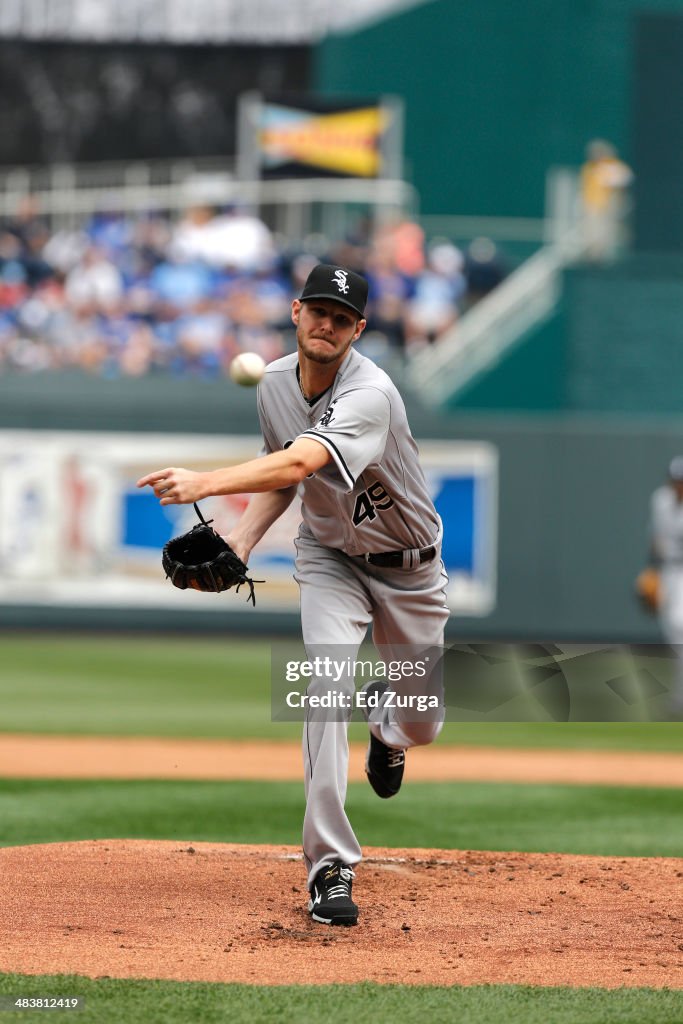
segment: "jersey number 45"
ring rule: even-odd
[[[352,519],[354,526],[359,526],[366,520],[374,520],[379,512],[387,510],[394,505],[394,501],[388,494],[381,483],[376,482],[357,496],[354,508]]]

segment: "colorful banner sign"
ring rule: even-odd
[[[391,111],[380,106],[368,106],[329,113],[317,113],[266,102],[261,109],[258,145],[263,167],[272,170],[294,163],[343,175],[374,178],[382,175],[382,137],[391,120]]]

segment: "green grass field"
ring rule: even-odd
[[[266,640],[243,641],[234,639],[159,637],[60,637],[28,634],[24,636],[0,636],[0,731],[21,732],[120,735],[138,735],[299,740],[301,723],[271,721],[271,644]],[[447,722],[439,742],[502,746],[650,750],[683,750],[683,723],[643,722],[467,722]],[[350,735],[353,740],[366,737],[365,726],[353,723]]]
[[[545,851],[620,856],[678,856],[683,848],[683,791],[675,789],[656,789],[467,783],[405,785],[399,799],[380,803],[365,783],[350,784],[346,804],[361,845],[487,850]],[[142,838],[196,841],[299,844],[304,804],[301,783],[36,780],[0,780],[1,846],[99,838]]]
[[[227,1021],[254,1024],[375,1024],[392,1021],[404,1024],[508,1024],[515,1021],[531,1024],[679,1024],[683,1021],[683,997],[676,991],[641,989],[608,991],[597,989],[541,988],[522,986],[425,987],[365,984],[349,986],[293,986],[269,987],[151,981],[90,980],[69,975],[29,978],[17,975],[0,975],[0,997],[77,996],[83,1000],[84,1010],[73,1015],[62,1013],[59,1018],[90,1024],[126,1024],[143,1021],[147,1024],[222,1024]],[[6,1017],[8,1021],[45,1020],[46,1012],[16,1011]]]
[[[272,723],[270,716],[270,647],[264,640],[26,635],[0,636],[0,732],[236,738],[299,739],[300,723]],[[344,987],[259,987],[0,975],[0,996],[82,995],[87,1009],[74,1019],[100,1024],[122,1022],[302,1021],[382,1024],[386,1021],[530,1024],[683,1024],[683,991],[528,988],[523,986],[425,988],[363,984]],[[366,785],[351,784],[347,807],[362,844],[579,853],[624,856],[679,856],[683,848],[683,789],[457,783],[408,785],[395,802],[378,802]],[[116,837],[299,844],[304,792],[300,783],[28,780],[0,779],[1,846]],[[683,750],[683,723],[561,723],[533,721],[513,723],[448,723],[439,742],[503,746],[671,751]],[[8,1020],[44,1020],[44,1013],[13,1010]],[[366,737],[365,726],[351,725],[351,738]]]

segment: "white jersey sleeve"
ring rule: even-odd
[[[340,394],[332,401],[323,415],[314,426],[304,431],[300,436],[313,439],[323,444],[332,457],[332,461],[315,475],[345,493],[352,491],[358,478],[368,466],[380,460],[385,448],[390,425],[391,405],[389,398],[381,389],[370,387],[361,387]]]
[[[278,450],[280,446],[265,410],[263,400],[261,386],[259,385],[257,396],[257,408],[263,439],[263,446],[259,454],[263,456]]]

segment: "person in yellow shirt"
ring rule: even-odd
[[[596,261],[602,261],[615,257],[624,241],[625,218],[628,211],[628,188],[633,179],[633,173],[628,165],[618,157],[615,147],[603,140],[594,139],[586,147],[586,159],[580,171],[580,188],[582,220],[587,257]]]

